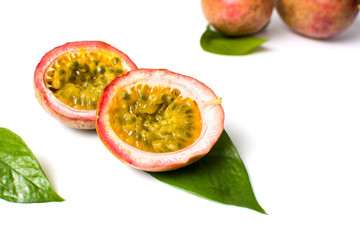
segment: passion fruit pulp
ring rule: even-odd
[[[148,69],[137,69],[114,79],[105,89],[100,98],[97,110],[97,116],[96,129],[101,140],[112,153],[123,162],[135,168],[147,171],[164,171],[173,170],[193,163],[209,152],[223,131],[224,113],[220,100],[211,89],[196,79],[166,70]]]
[[[34,79],[34,85],[36,96],[43,108],[54,117],[63,123],[71,127],[83,129],[95,129],[96,109],[99,98],[104,89],[114,78],[122,75],[129,71],[137,68],[128,56],[119,50],[103,42],[95,41],[82,41],[69,43],[55,48],[47,53],[41,60],[36,69]]]
[[[158,86],[152,87],[145,84],[123,89],[117,93],[110,107],[110,122],[113,129],[119,138],[131,145],[143,150],[151,152],[169,152],[179,150],[193,143],[199,137],[202,125],[200,111],[196,103],[188,97],[184,98],[180,95],[180,91],[176,89],[164,88]]]

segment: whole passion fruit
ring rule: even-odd
[[[35,93],[38,100],[44,109],[55,118],[61,122],[71,127],[82,129],[95,129],[96,111],[98,100],[104,88],[116,77],[123,75],[129,71],[137,68],[128,56],[119,50],[103,42],[95,41],[83,41],[79,42],[71,42],[55,48],[44,55],[37,67],[35,71],[34,80]]]
[[[276,9],[283,21],[292,29],[299,34],[309,37],[323,39],[329,38],[339,34],[347,29],[353,22],[359,10],[358,8],[360,1],[356,0],[276,0]]]
[[[274,0],[202,0],[201,2],[204,15],[210,25],[223,34],[230,36],[241,36],[255,34],[264,28],[269,21],[273,11],[274,5]]]
[[[196,79],[166,70],[146,69],[138,69],[116,78],[107,86],[102,94],[98,104],[96,128],[100,138],[107,148],[118,158],[123,162],[135,168],[147,171],[164,171],[173,170],[193,163],[209,152],[220,136],[223,130],[224,118],[224,112],[221,104],[221,99],[217,97],[211,89]]]

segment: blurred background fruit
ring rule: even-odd
[[[260,31],[266,26],[270,19],[274,6],[274,0],[202,0],[202,9],[205,17],[211,26],[223,34],[230,36],[237,36],[250,35]]]
[[[276,0],[275,4],[277,11],[282,19],[290,28],[296,32],[309,37],[326,39],[339,34],[347,29],[352,24],[358,13],[360,1],[356,0]]]

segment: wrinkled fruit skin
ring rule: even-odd
[[[276,9],[283,21],[292,29],[296,32],[308,37],[323,39],[329,38],[339,34],[348,28],[353,22],[358,13],[358,5],[360,1],[356,0],[276,0]]]
[[[81,41],[79,42],[71,42],[55,48],[45,54],[39,63],[35,71],[34,78],[34,88],[36,97],[43,109],[56,119],[62,123],[70,127],[80,129],[95,129],[96,123],[96,110],[82,110],[73,108],[63,103],[54,96],[53,92],[49,90],[44,81],[45,73],[54,62],[57,59],[65,54],[76,52],[80,49],[85,50],[102,50],[112,52],[118,54],[122,59],[122,63],[127,72],[137,68],[136,66],[128,56],[119,50],[106,43],[98,41]]]
[[[205,17],[211,26],[212,26],[217,30],[222,33],[229,36],[239,36],[250,35],[258,32],[264,28],[269,21],[273,11],[274,5],[274,0],[202,0],[202,9]]]
[[[104,89],[98,104],[96,129],[101,140],[111,153],[124,163],[130,166],[140,170],[156,172],[174,170],[188,165],[198,160],[210,151],[213,145],[216,143],[222,132],[224,127],[224,112],[218,98],[212,90],[196,79],[169,71],[164,69],[139,69],[128,72],[128,73],[116,78]],[[201,112],[202,126],[200,135],[192,145],[177,151],[162,153],[157,153],[145,151],[139,149],[126,143],[117,136],[112,127],[110,121],[110,113],[111,105],[116,96],[118,89],[125,87],[137,85],[144,85],[176,88],[181,91],[182,96],[192,98],[197,104]]]

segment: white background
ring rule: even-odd
[[[211,54],[203,51],[198,42],[207,24],[198,1],[191,0],[175,1],[164,0],[64,1],[2,1],[0,7],[0,24],[1,28],[0,49],[1,82],[0,89],[0,126],[8,128],[20,135],[35,154],[55,189],[67,201],[59,203],[31,204],[16,204],[0,200],[0,239],[285,239],[360,239],[360,190],[360,16],[345,33],[327,41],[313,40],[294,34],[282,22],[275,11],[267,29],[257,36],[271,39],[253,54],[233,57]],[[63,126],[44,111],[35,98],[33,88],[33,73],[40,59],[48,50],[68,42],[82,40],[102,40],[125,52],[140,68],[163,68],[194,77],[208,85],[222,98],[225,111],[225,127],[237,148],[248,170],[256,197],[268,216],[248,209],[221,204],[200,198],[160,182],[145,173],[130,168],[116,159],[99,140],[95,131],[80,131]]]

